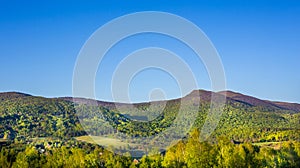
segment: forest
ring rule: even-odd
[[[150,150],[147,155],[137,157],[128,152],[122,155],[117,152],[113,153],[101,144],[90,143],[82,138],[88,135],[113,138],[120,133],[126,134],[130,137],[144,137],[159,134],[168,128],[175,119],[179,108],[184,104],[182,111],[188,113],[193,103],[194,92],[180,99],[166,101],[166,105],[162,113],[156,113],[161,102],[149,110],[149,103],[135,104],[137,111],[126,112],[127,106],[123,105],[124,111],[120,112],[112,103],[98,101],[96,106],[87,103],[91,100],[81,99],[74,100],[69,98],[50,98],[38,97],[16,92],[0,93],[0,142],[1,146],[0,161],[1,167],[133,167],[300,167],[300,111],[297,104],[285,104],[265,101],[239,94],[228,93],[223,112],[218,126],[207,141],[199,142],[200,129],[208,115],[210,97],[212,93],[200,90],[199,92],[202,97],[195,122],[193,126],[184,137],[165,150]],[[147,122],[140,122],[133,117],[142,118],[152,118]],[[135,146],[130,150],[144,150],[142,141],[139,147]],[[151,111],[145,115],[139,114],[139,109]],[[113,129],[105,129],[107,125],[100,124],[105,120]],[[83,128],[81,121],[92,122]]]
[[[87,143],[80,142],[73,140],[64,141],[44,140],[24,144],[17,142],[8,146],[2,147],[0,155],[0,167],[18,167],[22,168],[29,167],[117,167],[119,168],[128,167],[154,168],[159,167],[296,167],[300,167],[300,143],[295,141],[287,141],[277,144],[277,146],[259,146],[248,143],[233,144],[229,139],[222,137],[218,137],[218,143],[212,144],[205,142],[199,142],[198,137],[200,132],[195,129],[186,140],[180,141],[174,146],[170,148],[164,153],[158,153],[154,151],[150,156],[145,155],[141,158],[134,158],[129,155],[120,155],[104,149],[100,146]]]

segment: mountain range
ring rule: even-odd
[[[289,110],[297,113],[300,112],[300,104],[296,103],[292,103],[275,101],[264,100],[254,97],[231,91],[225,91],[215,92],[203,90],[194,90],[189,94],[182,98],[191,98],[191,97],[200,95],[201,102],[202,101],[207,102],[211,101],[211,95],[215,94],[222,95],[226,97],[227,102],[236,102],[251,106],[252,107],[265,107],[270,109],[279,110]],[[58,99],[66,100],[67,101],[71,101],[75,103],[86,104],[88,104],[95,101],[100,105],[106,107],[111,108],[116,104],[122,104],[127,105],[124,103],[113,102],[105,101],[101,101],[83,98],[63,97],[59,97]],[[29,94],[17,92],[4,92],[0,93],[0,101],[10,100],[11,99],[17,98],[32,97],[36,97]],[[135,103],[138,104],[144,104],[142,103]]]
[[[173,99],[175,100],[186,99],[190,99],[196,96],[200,96],[200,101],[205,102],[207,103],[211,101],[211,97],[212,95],[221,96],[225,96],[226,100],[226,103],[240,103],[244,105],[244,106],[255,107],[263,107],[264,109],[273,110],[287,110],[291,112],[297,113],[300,112],[300,104],[297,103],[281,102],[265,100],[260,99],[255,97],[242,94],[237,92],[229,91],[225,91],[215,92],[203,90],[195,90],[190,93],[182,98],[178,99]],[[63,97],[59,98],[67,101],[71,101],[75,103],[84,104],[90,104],[96,100],[81,98]],[[97,101],[96,99],[97,104],[104,107],[110,108],[114,108],[115,104],[122,105],[127,105],[124,103],[113,102],[103,101]],[[8,94],[14,94],[27,95],[20,93],[13,92],[11,93],[5,93]],[[136,105],[141,104],[145,104],[145,101],[144,103],[136,103]],[[146,104],[149,103],[151,102],[146,102]]]
[[[194,90],[190,94],[178,99],[130,104],[100,101],[90,99],[66,97],[52,98],[47,98],[16,92],[8,92],[0,93],[0,137],[12,139],[19,138],[52,137],[69,138],[86,135],[88,130],[82,127],[80,120],[84,120],[93,124],[89,125],[88,132],[97,136],[108,133],[102,131],[98,123],[102,121],[107,121],[118,132],[123,132],[134,137],[154,135],[163,131],[171,125],[176,118],[180,105],[185,105],[184,112],[189,112],[189,107],[199,103],[199,110],[193,127],[200,128],[203,126],[205,120],[208,116],[208,111],[212,97],[226,98],[226,104],[218,126],[212,136],[218,136],[223,135],[239,141],[256,141],[278,139],[297,139],[300,131],[300,104],[294,103],[268,101],[230,91],[213,92],[204,90]],[[76,106],[89,112],[92,114],[80,113],[76,111]],[[132,105],[137,108],[134,111],[130,108]],[[91,110],[96,104],[96,111]],[[165,105],[163,110],[158,109]],[[200,95],[200,103],[194,101],[198,101]],[[122,108],[115,108],[117,106]]]

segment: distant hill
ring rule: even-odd
[[[217,93],[220,93],[218,94],[226,95],[226,97],[234,100],[239,102],[248,104],[252,106],[259,106],[276,110],[290,110],[296,112],[300,112],[300,104],[295,103],[277,102],[270,101],[266,100],[262,100],[254,97],[245,95],[231,91],[222,91]]]
[[[150,103],[155,104],[160,104],[169,101],[189,100],[196,96],[200,96],[201,103],[210,103],[213,93],[216,97],[221,96],[226,96],[226,104],[237,105],[237,103],[239,107],[252,108],[260,108],[266,111],[277,111],[279,110],[288,111],[292,113],[300,113],[300,104],[296,103],[280,102],[271,101],[267,100],[263,100],[250,96],[235,92],[231,91],[226,91],[214,92],[203,90],[195,90],[190,93],[182,98],[171,100],[160,101],[152,102],[146,102],[131,104],[95,100],[83,98],[61,97],[55,99],[70,102],[77,104],[94,105],[96,104],[104,107],[110,109],[115,109],[116,105],[122,107],[126,107],[132,105],[137,107],[141,106],[150,105]],[[29,94],[17,92],[4,92],[0,94],[0,101],[4,101],[9,100],[21,98],[36,97]]]
[[[241,141],[258,141],[262,139],[295,139],[299,138],[300,132],[300,105],[295,103],[277,102],[263,100],[253,97],[230,91],[214,92],[203,90],[194,90],[189,94],[179,99],[131,104],[109,102],[80,98],[65,97],[57,98],[48,98],[38,97],[23,93],[13,92],[0,93],[0,138],[5,137],[10,139],[19,138],[49,137],[70,138],[87,134],[81,125],[80,119],[90,122],[89,128],[92,133],[97,136],[101,127],[96,124],[106,121],[118,132],[123,132],[132,136],[147,136],[156,134],[162,132],[172,124],[176,117],[180,106],[184,105],[184,111],[189,112],[189,106],[194,106],[199,95],[200,101],[199,113],[193,126],[201,128],[207,116],[212,95],[216,98],[226,97],[226,105],[218,126],[212,136],[225,135],[233,139]],[[78,112],[74,107],[78,107],[84,111]],[[137,108],[134,109],[130,108],[132,105]],[[158,110],[162,107],[164,107],[163,111]],[[186,122],[190,121],[187,117]],[[118,105],[118,110],[115,106]]]
[[[0,93],[0,101],[7,100],[7,99],[11,99],[23,97],[31,96],[31,95],[23,93],[15,92],[2,92],[4,93]]]
[[[300,104],[295,103],[281,102],[277,102],[265,100],[263,100],[250,96],[235,92],[231,91],[225,91],[215,92],[203,90],[194,90],[192,92],[180,99],[175,99],[172,101],[178,101],[182,99],[187,100],[191,99],[196,96],[200,96],[200,101],[203,103],[210,103],[211,99],[211,96],[214,95],[217,97],[225,96],[226,98],[226,103],[229,104],[240,104],[240,106],[252,108],[258,108],[265,109],[265,111],[275,111],[282,110],[289,111],[292,113],[299,113],[300,111]],[[111,109],[114,109],[116,105],[121,106],[128,106],[129,104],[114,102],[108,102],[89,99],[81,98],[63,97],[59,99],[61,99],[72,102],[80,104],[97,104],[104,107]],[[133,104],[136,106],[143,105],[151,103],[155,103],[166,102],[164,101],[159,101],[155,102],[149,102],[139,103]]]
[[[300,104],[296,103],[292,103],[280,102],[274,102],[274,101],[270,103],[274,104],[283,109],[286,109],[291,110],[296,112],[300,112]]]

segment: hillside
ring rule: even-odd
[[[114,103],[87,99],[66,97],[58,98],[44,98],[16,92],[0,93],[0,139],[0,167],[114,167],[118,164],[118,167],[193,167],[197,165],[208,167],[300,167],[300,119],[299,104],[261,100],[253,97],[228,91],[216,93],[203,90],[195,90],[181,99],[133,104]],[[199,138],[200,132],[205,120],[210,120],[209,112],[212,96],[217,101],[226,95],[226,104],[218,125],[208,140],[200,143]],[[168,135],[164,133],[176,120],[180,108],[183,112],[183,120],[177,124],[179,129],[172,129]],[[174,138],[182,138],[173,145],[164,146],[165,140]],[[199,105],[196,118],[190,118],[191,107]],[[143,139],[153,135],[164,135],[149,142]],[[194,124],[191,129],[182,126],[194,119]],[[185,137],[177,137],[180,132],[186,132]],[[150,152],[154,152],[152,156],[146,156]],[[110,150],[113,145],[115,154]],[[142,142],[134,138],[143,138]],[[82,120],[86,125],[81,125]]]
[[[23,93],[15,92],[2,92],[4,93],[0,93],[0,101],[10,100],[12,99],[26,97],[31,96],[31,95]]]
[[[288,139],[299,139],[300,113],[300,104],[295,104],[262,100],[249,96],[229,91],[215,93],[203,90],[195,90],[183,98],[173,100],[133,104],[136,110],[131,111],[130,104],[116,104],[120,107],[117,109],[115,103],[78,98],[74,99],[69,97],[57,98],[49,98],[37,97],[21,93],[12,92],[0,93],[0,137],[9,139],[20,138],[48,137],[71,138],[75,136],[81,136],[86,134],[79,121],[82,117],[85,121],[92,120],[96,123],[104,120],[109,122],[113,126],[114,130],[122,132],[132,136],[147,136],[156,134],[163,131],[171,125],[176,117],[181,102],[185,105],[183,110],[187,112],[189,105],[192,107],[195,96],[200,96],[200,107],[198,116],[193,127],[201,128],[207,116],[210,104],[211,95],[222,96],[226,96],[226,105],[218,127],[212,136],[216,136],[225,135],[232,139],[240,141],[251,141],[255,142]],[[95,136],[103,134],[100,129],[100,125],[90,125],[88,132],[92,132]],[[76,111],[74,107],[79,107],[83,109],[97,109],[96,111],[90,110],[92,114],[84,114]],[[158,109],[165,104],[165,108],[161,111]]]
[[[226,95],[227,98],[230,98],[236,101],[240,101],[238,102],[249,104],[249,105],[258,107],[258,106],[275,110],[288,110],[296,112],[300,112],[300,104],[295,103],[277,102],[270,101],[266,100],[263,100],[253,97],[230,91],[222,91],[217,93],[220,93],[218,94]]]
[[[239,106],[244,107],[248,107],[251,112],[250,108],[255,109],[265,109],[261,111],[284,111],[290,113],[299,113],[300,111],[300,104],[295,103],[281,102],[277,102],[273,101],[263,100],[250,96],[235,92],[231,91],[221,91],[216,93],[214,92],[203,90],[194,90],[189,94],[185,96],[181,99],[187,100],[191,100],[194,96],[195,97],[200,95],[200,99],[201,103],[210,103],[212,94],[216,95],[216,97],[221,96],[225,96],[226,98],[226,103],[231,105],[235,104],[239,104]],[[95,103],[106,108],[111,109],[115,109],[116,105],[121,107],[123,106],[125,107],[131,105],[129,104],[114,102],[108,102],[82,98],[62,97],[60,99],[76,103],[77,104],[85,104],[90,105]],[[137,106],[146,105],[146,104],[155,103],[159,104],[166,101],[162,101],[158,102],[149,102],[134,104],[132,105]],[[180,99],[174,99],[175,101]]]

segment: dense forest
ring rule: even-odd
[[[16,142],[8,146],[3,146],[0,155],[0,167],[18,167],[22,168],[29,167],[119,167],[117,168],[129,167],[153,168],[160,167],[296,167],[300,167],[300,142],[292,141],[288,141],[277,144],[277,146],[260,146],[247,143],[234,144],[228,139],[223,137],[219,137],[216,144],[212,144],[205,142],[199,142],[198,137],[200,132],[196,130],[192,131],[188,138],[179,142],[174,146],[170,148],[163,154],[154,151],[151,155],[140,158],[134,158],[129,155],[119,155],[104,149],[97,145],[81,142],[74,140],[62,141],[47,139],[43,139],[24,144],[20,142]]]
[[[0,159],[1,167],[300,167],[300,105],[288,103],[266,101],[232,92],[224,92],[216,93],[198,90],[180,99],[157,102],[154,106],[149,103],[134,104],[136,110],[132,110],[127,104],[120,104],[122,112],[113,103],[77,98],[43,98],[15,92],[5,93],[0,93],[0,139],[1,148]],[[159,134],[168,128],[175,120],[179,107],[185,107],[181,110],[187,113],[194,104],[193,99],[199,93],[201,97],[198,112],[193,126],[183,138],[165,151],[157,150],[148,151],[148,155],[137,157],[128,152],[122,155],[114,153],[100,145],[95,144],[83,139],[87,134],[100,137],[105,135],[110,138],[114,138],[120,133],[133,137],[145,137]],[[221,96],[226,96],[226,103],[218,126],[207,141],[199,142],[199,131],[208,115],[212,93]],[[131,150],[143,150],[143,141],[139,146],[134,146]],[[159,108],[165,103],[164,110],[158,114]],[[80,121],[91,122],[86,126],[82,126]],[[187,114],[185,121],[190,121]],[[138,120],[145,120],[149,122],[142,122]],[[107,126],[101,123],[110,123]],[[148,113],[140,113],[144,110]]]

